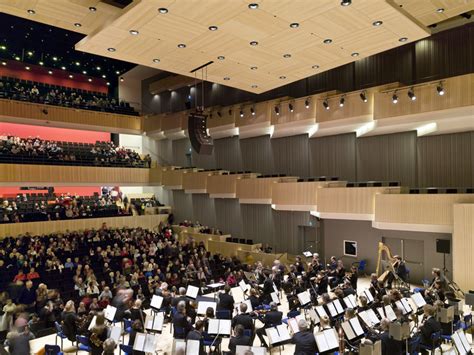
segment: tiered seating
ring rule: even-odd
[[[112,113],[138,116],[139,115],[129,103],[122,101],[118,102],[115,98],[110,97],[102,93],[86,90],[68,88],[63,86],[37,82],[21,79],[2,76],[0,83],[0,98],[4,98],[22,101],[26,101],[39,103],[60,106]]]

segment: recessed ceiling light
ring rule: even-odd
[[[282,80],[286,79],[286,76],[280,76],[279,79],[283,79]]]
[[[1,45],[0,48],[2,50],[6,50],[6,46],[5,45]]]
[[[81,27],[82,26],[81,23],[74,23],[74,26],[77,27]]]
[[[164,14],[168,13],[168,9],[164,8],[160,8],[158,9],[159,13]]]
[[[378,27],[382,25],[383,23],[382,21],[378,20],[374,22],[373,21],[373,26]]]
[[[159,63],[160,61],[160,59],[156,58],[154,59],[153,60],[154,63]]]
[[[399,42],[405,42],[409,39],[406,37],[401,37],[399,40]]]
[[[62,70],[66,70],[66,67],[64,66],[61,67]]]
[[[97,10],[97,8],[95,7],[91,7],[93,6],[89,7],[89,10],[92,12],[96,12]]]
[[[291,58],[291,54],[284,54],[283,57],[286,58]]]
[[[218,27],[214,25],[211,26],[210,25],[208,29],[211,31],[215,31],[218,30]]]
[[[219,60],[223,60],[226,58],[223,56],[218,56],[217,59]]]
[[[35,14],[36,13],[35,10],[31,9],[29,9],[27,10],[28,14]]]
[[[290,28],[298,28],[299,27],[299,23],[291,23],[290,26]]]
[[[253,66],[249,68],[252,70],[256,70],[259,68],[257,66]]]
[[[252,46],[257,46],[258,44],[258,42],[256,41],[251,41],[250,44]]]
[[[124,80],[123,76],[122,78],[121,76],[119,80],[121,81],[119,82],[121,82],[125,81]]]
[[[30,67],[28,66],[25,67],[26,70],[30,70]]]
[[[358,52],[354,52],[350,55],[353,57],[355,57],[359,56],[359,53]]]
[[[115,48],[111,47],[110,46],[107,50],[110,52],[114,52],[117,50]]]
[[[131,30],[128,32],[132,35],[138,35],[139,33],[139,31],[137,30]]]
[[[72,80],[73,76],[74,75],[69,75],[69,79],[70,77]]]
[[[2,60],[2,65],[5,66],[7,65],[7,63],[3,61]]]
[[[105,80],[106,76],[105,73],[104,75],[103,73],[102,78],[104,78]]]
[[[342,6],[347,6],[351,5],[351,0],[342,0],[340,4]]]
[[[80,66],[80,62],[75,62],[76,67],[77,66]]]
[[[83,70],[82,72],[85,76],[87,73],[87,71]]]
[[[87,81],[92,82],[92,79],[90,78],[87,79],[89,80]]]
[[[109,86],[110,86],[110,82],[107,82],[106,85]]]
[[[121,73],[118,71],[116,71],[117,76],[119,74]]]
[[[179,43],[177,47],[182,49],[183,48],[187,47],[186,46],[185,44],[181,43],[180,44]]]
[[[50,70],[49,69],[48,74],[52,75],[54,73]]]
[[[32,51],[28,51],[27,54],[29,56],[33,56],[33,52]]]
[[[227,81],[231,79],[229,77],[225,77],[224,76],[223,80]]]
[[[255,84],[250,87],[255,88],[259,87],[257,86],[259,85],[255,85]]]
[[[323,43],[325,44],[329,44],[332,43],[332,39],[324,39]]]
[[[39,61],[38,64],[42,66],[44,65],[44,62],[43,61]]]
[[[252,10],[257,9],[258,9],[259,5],[256,3],[250,3],[248,6],[249,9],[254,9]]]
[[[15,60],[20,61],[21,58],[19,56],[15,56]]]
[[[59,59],[56,57],[52,57],[53,61],[57,61]]]
[[[435,11],[438,13],[442,13],[446,10],[443,8],[439,8]]]
[[[97,65],[96,70],[101,70],[101,68],[102,67],[98,66]]]

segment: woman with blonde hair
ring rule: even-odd
[[[62,314],[63,332],[71,342],[76,341],[76,336],[78,332],[77,325],[78,317],[75,310],[75,306],[73,301],[69,300],[65,305],[64,310]]]

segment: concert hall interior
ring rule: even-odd
[[[23,355],[93,354],[260,355],[271,353],[305,355],[353,353],[362,355],[433,354],[471,354],[473,349],[474,257],[474,0],[0,0],[0,354]]]

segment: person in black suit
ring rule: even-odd
[[[270,311],[266,313],[263,317],[259,318],[264,324],[263,327],[256,330],[256,334],[259,338],[261,342],[263,347],[268,347],[263,335],[266,334],[265,329],[274,326],[282,324],[282,320],[283,312],[278,311],[278,307],[276,303],[272,302],[270,304]]]
[[[405,263],[399,255],[395,255],[394,257],[395,261],[392,265],[393,268],[396,274],[399,278],[405,282],[407,281],[408,276],[408,272]],[[387,286],[390,290],[392,288],[392,284],[395,279],[395,275],[391,272],[388,277],[387,282]]]
[[[232,355],[237,353],[236,352],[236,346],[240,345],[247,346],[251,346],[252,342],[250,337],[244,335],[244,327],[240,324],[239,324],[234,328],[234,332],[235,336],[231,337],[231,338],[229,342],[229,350]]]
[[[199,355],[205,355],[206,353],[203,341],[203,337],[202,333],[204,328],[204,322],[200,320],[198,320],[195,325],[195,329],[189,331],[189,332],[186,337],[186,340],[197,340],[200,342]]]
[[[178,291],[179,292],[179,296],[173,299],[172,304],[172,305],[176,307],[178,303],[183,302],[185,303],[186,313],[187,316],[191,318],[193,324],[195,320],[197,315],[195,310],[191,305],[190,299],[186,297],[186,290],[184,287],[180,287]]]
[[[317,352],[317,348],[315,339],[314,334],[308,329],[308,325],[305,319],[299,319],[298,324],[299,332],[294,334],[291,341],[295,344],[295,348],[294,355],[313,355]]]
[[[186,305],[184,301],[180,301],[177,305],[177,311],[173,318],[173,323],[174,335],[173,335],[175,339],[185,339],[188,333],[192,330],[192,326],[189,318],[187,317],[186,312]],[[178,334],[177,329],[178,328],[182,329],[184,330],[184,334]]]
[[[234,307],[234,303],[235,303],[233,296],[230,295],[231,287],[227,284],[224,288],[224,293],[219,294],[218,298],[219,298],[217,306],[217,311],[225,310],[229,311],[229,318],[227,319],[231,319]]]
[[[232,327],[235,332],[235,328],[239,325],[241,325],[244,329],[245,330],[250,330],[252,335],[252,341],[255,335],[254,330],[254,325],[253,320],[249,313],[247,313],[247,308],[248,310],[247,304],[241,302],[240,307],[240,314],[239,314],[232,319]]]
[[[403,343],[399,341],[394,340],[389,334],[389,328],[390,322],[387,318],[383,318],[380,324],[381,329],[382,333],[381,332],[380,337],[382,348],[382,354],[387,355],[399,355],[403,353]]]
[[[419,334],[412,339],[412,346],[418,344],[422,344],[432,346],[432,341],[431,336],[435,333],[441,330],[441,326],[440,322],[436,320],[434,316],[435,314],[435,308],[431,305],[427,304],[423,307],[424,315],[423,315],[424,319],[419,327]],[[417,351],[419,349],[412,349]]]

